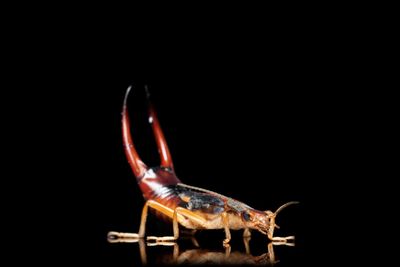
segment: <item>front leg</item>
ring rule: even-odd
[[[243,236],[244,238],[248,238],[251,237],[251,232],[249,228],[245,228],[243,232]]]
[[[295,238],[294,236],[289,236],[285,237],[274,237],[270,238],[270,239],[274,245],[283,245],[294,246],[294,242]],[[288,242],[292,240],[294,241],[292,242]]]
[[[280,245],[285,244],[290,246],[294,246],[294,244],[293,242],[289,242],[287,241],[293,240],[294,242],[295,238],[294,236],[280,237],[278,237],[274,236],[274,229],[276,225],[275,222],[275,218],[272,218],[270,222],[270,227],[268,233],[268,238],[276,245]]]

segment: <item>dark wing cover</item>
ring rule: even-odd
[[[225,205],[224,201],[220,198],[211,194],[203,192],[198,192],[194,190],[184,187],[177,185],[175,189],[177,194],[178,194],[182,201],[181,206],[189,210],[196,211],[201,211],[206,213],[217,214],[222,213],[225,209]]]

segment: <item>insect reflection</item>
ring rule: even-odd
[[[201,249],[196,238],[194,236],[189,238],[194,248],[181,248],[177,242],[163,242],[157,243],[151,242],[147,242],[142,239],[120,238],[107,239],[111,243],[139,243],[139,250],[142,264],[146,266],[148,262],[147,253],[147,248],[155,246],[172,246],[171,253],[160,255],[156,258],[157,264],[174,265],[238,265],[261,265],[271,266],[276,264],[280,260],[277,260],[274,251],[274,246],[281,245],[290,246],[294,246],[294,243],[276,242],[269,242],[266,248],[266,252],[259,255],[253,255],[250,250],[249,240],[252,238],[248,237],[244,237],[243,240],[245,252],[234,250],[232,252],[231,245],[225,246],[223,250],[213,250],[202,248]]]

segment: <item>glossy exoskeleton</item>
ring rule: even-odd
[[[298,202],[289,202],[283,205],[274,212],[268,210],[264,211],[254,209],[239,201],[212,191],[184,184],[176,177],[170,152],[166,142],[153,106],[149,100],[149,121],[152,127],[161,159],[161,167],[150,168],[145,165],[140,158],[133,143],[130,131],[130,124],[127,107],[127,99],[132,87],[129,87],[125,95],[122,114],[122,133],[125,153],[141,190],[146,201],[142,212],[139,233],[128,233],[110,232],[108,236],[110,240],[138,239],[145,238],[145,230],[147,214],[149,208],[157,213],[165,216],[171,220],[173,225],[173,235],[160,237],[152,236],[147,236],[147,240],[152,240],[156,242],[170,242],[179,238],[179,225],[189,229],[197,230],[202,229],[224,229],[225,233],[224,245],[228,244],[231,238],[230,230],[244,229],[244,236],[250,236],[250,230],[254,229],[264,234],[274,242],[287,244],[289,240],[294,240],[294,236],[282,237],[274,237],[274,229],[278,227],[275,222],[276,215],[284,208]],[[148,101],[150,95],[147,90]]]

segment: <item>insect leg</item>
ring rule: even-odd
[[[134,243],[139,241],[140,239],[138,234],[136,233],[122,233],[120,232],[110,231],[107,235],[108,242],[111,243]]]
[[[290,243],[287,241],[291,240],[295,240],[295,237],[293,236],[289,236],[285,237],[273,237],[271,238],[270,236],[270,240],[275,244],[273,245],[279,245],[284,244],[290,246],[294,246],[294,243]]]
[[[294,246],[294,243],[288,243],[289,239],[294,241],[295,237],[294,236],[282,237],[274,237],[273,235],[275,227],[279,229],[275,222],[275,219],[278,213],[289,205],[298,204],[300,203],[296,201],[292,201],[285,204],[280,207],[273,213],[270,211],[266,211],[266,213],[270,218],[270,225],[268,233],[268,237],[275,245],[279,245],[283,244],[291,246]]]
[[[179,229],[177,216],[178,214],[178,209],[180,208],[176,208],[174,211],[173,216],[173,236],[165,236],[161,237],[153,236],[149,236],[148,235],[147,240],[153,240],[157,242],[169,241],[173,241],[179,238]]]
[[[151,240],[156,242],[173,241],[179,238],[179,224],[178,226],[179,221],[182,221],[186,219],[195,223],[199,225],[203,225],[206,221],[204,218],[186,209],[181,207],[177,207],[173,212],[172,218],[173,220],[173,236],[162,236],[164,237],[149,236],[148,235],[147,240]],[[160,205],[159,203],[156,204]]]
[[[272,217],[270,223],[270,227],[268,233],[268,237],[275,245],[286,244],[290,246],[291,245],[295,245],[292,243],[288,243],[289,240],[294,240],[295,238],[294,236],[280,237],[275,237],[273,236],[274,232],[275,224],[275,217]]]
[[[148,200],[145,204],[142,210],[141,219],[140,225],[138,233],[131,233],[109,232],[108,234],[108,238],[109,242],[115,243],[116,242],[139,242],[137,241],[145,236],[145,231],[148,211],[148,207],[150,207],[168,216],[169,217],[173,217],[174,211],[171,209],[157,202],[152,200]],[[180,220],[184,218],[180,215]]]
[[[243,236],[244,238],[249,237],[251,236],[251,232],[250,232],[249,228],[245,228],[244,233],[243,231]]]
[[[119,242],[138,242],[139,240],[140,239],[144,237],[145,231],[145,226],[147,218],[148,208],[149,202],[151,201],[147,201],[144,206],[142,210],[141,221],[139,229],[139,233],[126,233],[116,232],[112,231],[108,233],[108,241],[112,243]]]
[[[224,246],[228,246],[231,239],[231,236],[229,226],[228,216],[227,212],[223,212],[221,215],[222,217],[222,221],[224,226],[225,234],[226,238],[224,239],[223,244]]]

